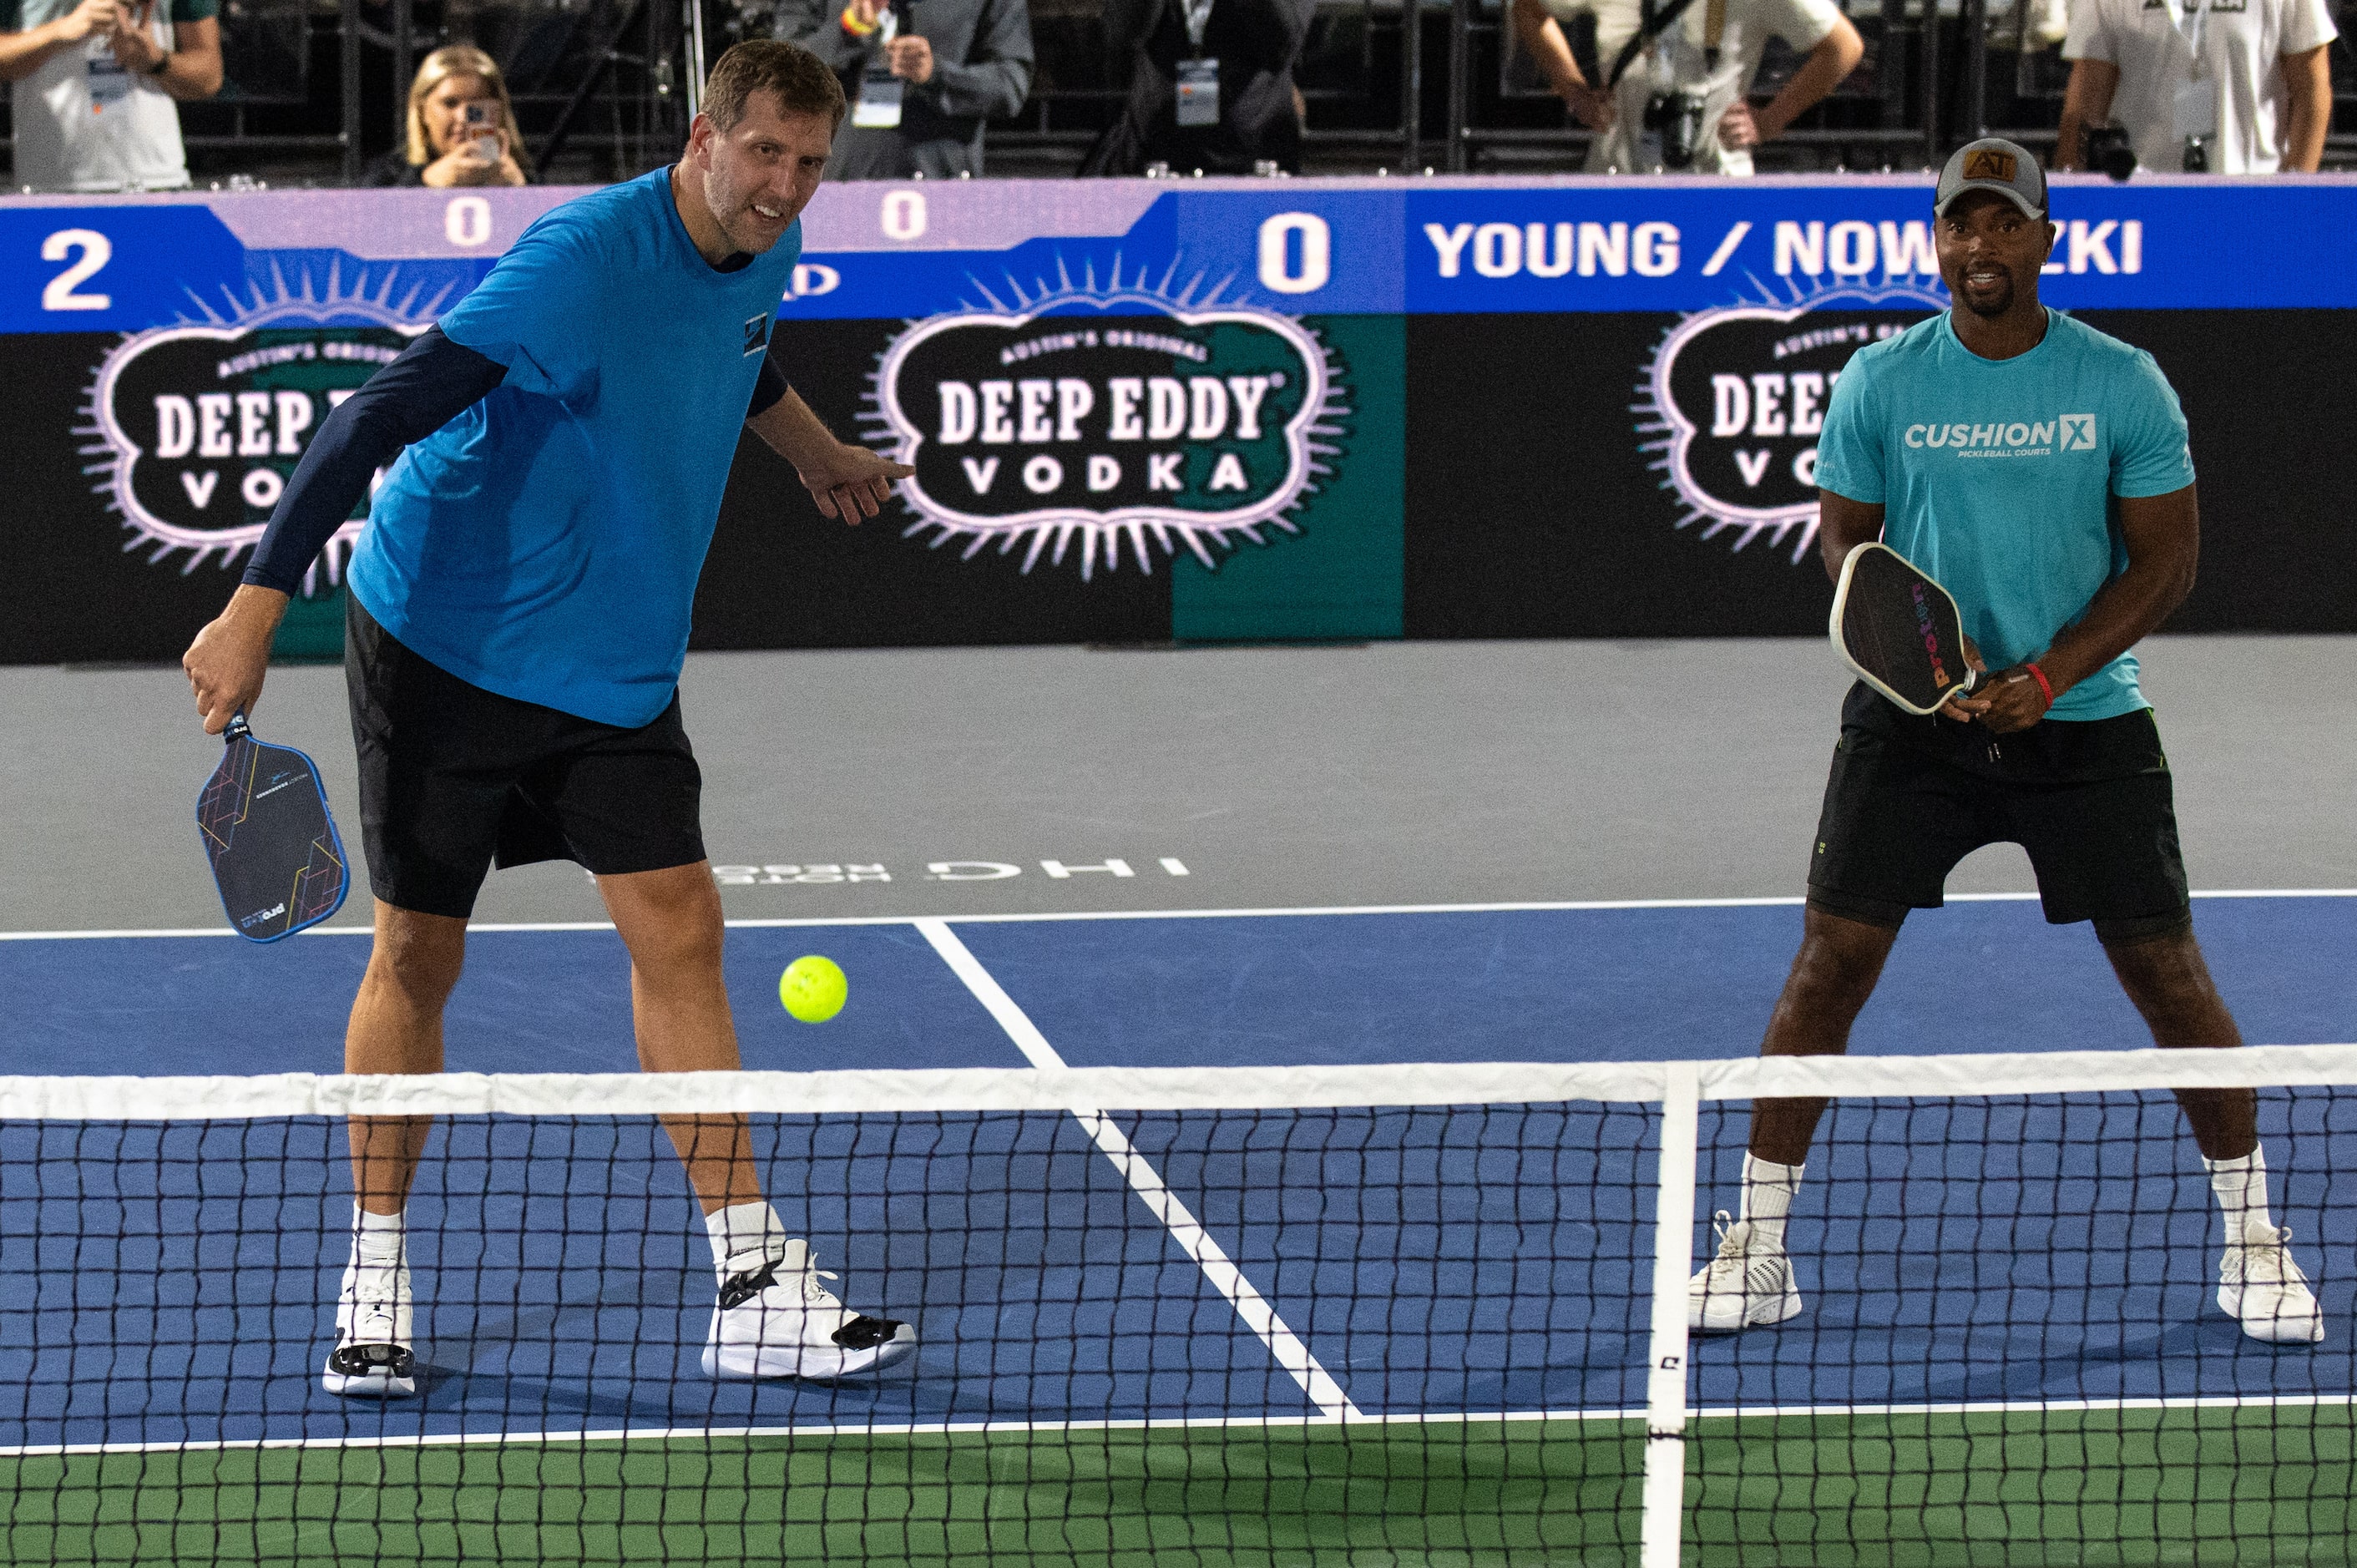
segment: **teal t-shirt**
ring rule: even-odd
[[[2095,594],[2127,565],[2112,498],[2162,496],[2194,482],[2186,424],[2176,394],[2149,354],[2050,309],[2046,337],[2029,352],[2004,361],[1981,359],[1960,343],[1947,312],[1857,352],[1835,384],[1818,448],[1815,480],[1820,489],[1885,510],[1884,541],[1942,583],[1957,599],[1966,628],[1993,670],[2035,657],[2083,615]],[[2146,707],[2134,653],[2126,653],[2060,696],[2049,716],[2074,722],[2108,718]]]

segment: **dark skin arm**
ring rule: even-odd
[[[2199,552],[2199,518],[2196,488],[2190,486],[2155,498],[2118,498],[2120,522],[2129,561],[2126,570],[2100,588],[2078,623],[2064,629],[2036,660],[2059,696],[2156,630],[2183,601],[2194,585]],[[2033,677],[2018,665],[1991,675],[1976,695],[1954,699],[1942,710],[1952,718],[1978,721],[2000,736],[2028,728],[2042,718],[2050,703]],[[1836,577],[1850,548],[1880,537],[1885,509],[1821,490],[1819,547],[1829,575]],[[1975,669],[1984,668],[1976,650],[1967,647]]]

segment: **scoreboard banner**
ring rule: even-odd
[[[1801,633],[1821,627],[1827,585],[1813,556],[1814,440],[1833,383],[1856,349],[1943,308],[1927,176],[1829,180],[1437,179],[924,182],[823,187],[771,350],[798,389],[841,434],[898,454],[919,470],[888,517],[857,531],[819,520],[786,467],[755,442],[741,447],[697,609],[699,647],[985,641]],[[0,402],[19,458],[5,549],[16,581],[41,585],[0,633],[7,661],[169,658],[223,599],[307,444],[334,406],[476,284],[533,219],[579,190],[261,192],[0,199]],[[2327,492],[2331,413],[2352,389],[2357,283],[2333,237],[2357,229],[2357,180],[2323,178],[2056,180],[2044,299],[2157,353],[2191,416],[2210,551],[2180,627],[2327,631],[2357,628],[2357,609],[2324,589],[2352,550]],[[363,505],[315,570],[302,611],[328,628]]]

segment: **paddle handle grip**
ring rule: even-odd
[[[224,745],[235,744],[238,740],[250,737],[250,727],[244,714],[241,711],[233,714],[223,732]]]

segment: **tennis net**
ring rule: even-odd
[[[2332,1178],[2357,1167],[2357,1047],[1696,1063],[365,1079],[0,1079],[0,1553],[10,1563],[2341,1563],[2353,1544],[2349,1209]],[[656,1114],[747,1113],[771,1200],[851,1308],[914,1323],[914,1358],[859,1381],[715,1381],[700,1369],[716,1283],[695,1208]],[[319,1385],[352,1225],[343,1118],[357,1113],[440,1118],[409,1212],[418,1392],[393,1402],[338,1400]],[[1706,1210],[1733,1205],[1750,1096],[1835,1095],[1790,1227],[1804,1310],[1781,1326],[1689,1341],[1686,1278],[1711,1249]],[[2324,1306],[2321,1344],[2256,1344],[2214,1302],[2221,1224],[2169,1088],[2255,1086],[2276,1208]]]

